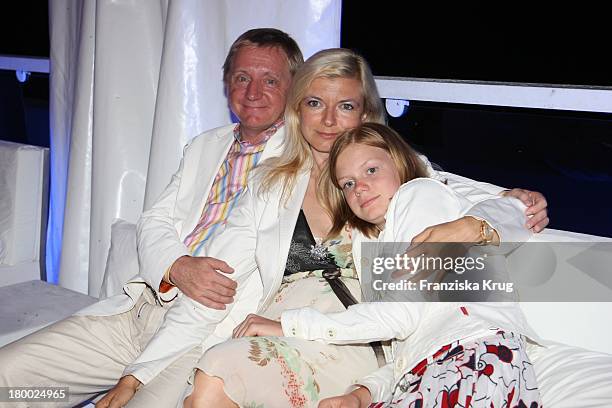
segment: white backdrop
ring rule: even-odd
[[[229,123],[230,117],[222,85],[222,64],[228,48],[235,38],[247,29],[257,27],[275,27],[287,32],[299,43],[306,58],[319,49],[339,46],[341,0],[84,0],[54,0],[49,2],[51,43],[51,192],[47,255],[47,272],[50,279],[68,288],[97,296],[101,285],[110,237],[110,227],[115,217],[135,222],[142,210],[152,204],[178,166],[183,146],[193,137],[207,129]]]

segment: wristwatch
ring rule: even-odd
[[[480,241],[476,244],[479,245],[487,245],[491,243],[493,241],[494,237],[495,230],[491,226],[486,220],[480,220]]]

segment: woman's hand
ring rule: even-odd
[[[243,322],[241,323],[234,329],[232,337],[236,338],[252,336],[283,336],[283,330],[280,322],[272,320],[253,314],[249,314]]]
[[[117,408],[124,407],[133,397],[141,383],[133,375],[128,375],[121,378],[117,384],[99,401],[95,405],[96,408]]]
[[[549,221],[547,214],[547,202],[545,197],[541,193],[518,188],[514,188],[514,189],[503,192],[501,196],[508,197],[513,197],[518,199],[524,203],[527,207],[525,214],[530,218],[525,226],[529,229],[532,229],[536,233],[540,232],[548,225]]]
[[[471,246],[476,244],[482,241],[481,230],[482,224],[480,220],[471,216],[465,216],[456,220],[431,226],[426,228],[412,239],[411,244],[405,254],[406,257],[416,259],[421,257],[428,258],[437,258],[441,259],[463,257]],[[406,276],[412,276],[412,279],[424,278],[437,271],[430,269],[413,270],[409,267],[406,269],[400,269],[393,272],[391,276],[394,279],[402,279]],[[493,235],[490,244],[495,245],[500,245],[500,240],[497,231],[493,230]],[[445,245],[428,245],[433,243],[441,243]]]
[[[368,389],[364,387],[360,387],[350,393],[345,395],[327,398],[319,402],[318,408],[367,408],[371,403],[371,395]]]

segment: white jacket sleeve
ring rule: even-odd
[[[472,201],[478,201],[480,195],[486,194],[487,195],[499,196],[503,192],[508,189],[501,187],[489,183],[477,181],[453,173],[441,171],[442,172],[436,172],[437,176],[443,180],[446,180],[448,185],[459,193],[464,195]]]
[[[384,233],[384,240],[390,242],[411,242],[413,238],[427,227],[455,220],[462,216],[465,209],[469,208],[471,204],[448,186],[438,181],[428,178],[419,178],[410,181],[401,186],[392,201],[386,216],[386,225]]]
[[[181,181],[186,153],[190,145],[184,148],[184,153],[178,170],[172,177],[170,182],[153,206],[142,214],[137,224],[137,243],[141,277],[143,277],[148,285],[157,291],[167,269],[181,256],[190,255],[188,248],[182,242],[173,221],[173,215],[177,200],[177,195]]]
[[[498,233],[502,242],[524,242],[531,236],[531,232],[525,227],[527,220],[525,213],[526,207],[518,200],[510,198],[505,198],[499,195],[507,189],[487,183],[475,181],[468,178],[447,172],[440,172],[433,169],[427,157],[420,154],[420,158],[426,167],[429,177],[443,182],[454,191],[472,203],[473,207],[465,214],[480,219],[486,220]]]
[[[130,374],[146,384],[178,358],[186,352],[201,344],[213,333],[217,326],[244,297],[245,289],[260,277],[254,273],[257,267],[255,257],[257,223],[254,211],[254,193],[249,185],[236,205],[224,231],[207,242],[205,254],[224,260],[234,269],[234,273],[226,275],[237,281],[237,292],[233,303],[227,305],[225,310],[217,310],[206,307],[181,294],[167,313],[162,325],[135,361],[125,369],[124,375]],[[240,239],[236,240],[237,235]]]
[[[359,380],[356,385],[360,385],[363,386],[369,390],[372,398],[372,403],[390,401],[392,396],[393,391],[395,384],[394,370],[393,363],[389,363]],[[355,389],[353,385],[350,390]]]
[[[428,227],[442,223],[452,221],[466,215],[486,220],[497,230],[500,236],[501,246],[489,245],[479,247],[480,252],[498,255],[504,255],[509,253],[522,243],[527,241],[532,234],[524,225],[527,219],[524,212],[526,207],[518,199],[511,197],[493,197],[476,203],[472,203],[454,189],[433,179],[422,178],[413,180],[402,186],[398,192],[395,207],[394,214],[390,214],[393,231],[393,241],[402,242],[410,242],[413,237]]]
[[[429,160],[426,156],[420,154],[419,157],[424,165],[427,173],[429,177],[446,183],[460,194],[463,195],[471,201],[479,201],[484,198],[483,194],[497,196],[507,189],[489,183],[476,181],[450,172],[440,171],[433,169]]]
[[[422,305],[418,303],[363,303],[352,305],[345,311],[341,312],[325,314],[309,307],[285,311],[281,316],[281,321],[283,332],[286,337],[296,337],[308,340],[317,340],[332,344],[349,344],[369,342],[393,339],[404,339],[414,332],[420,318]]]
[[[498,232],[501,244],[510,244],[498,247],[491,245],[484,246],[483,251],[492,253],[508,253],[510,248],[514,248],[517,246],[512,244],[525,242],[532,236],[532,232],[526,228],[527,217],[525,214],[526,206],[518,199],[511,197],[502,197],[482,201],[476,204],[467,211],[465,215],[469,215],[481,220],[485,220]]]

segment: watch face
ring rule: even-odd
[[[487,240],[491,241],[493,238],[494,234],[494,230],[485,220],[485,225],[486,225],[485,229],[486,229]]]
[[[481,229],[480,227],[481,242],[478,244],[482,245],[491,243],[493,240],[494,233],[494,229],[489,225],[487,221],[483,220],[481,220]]]

